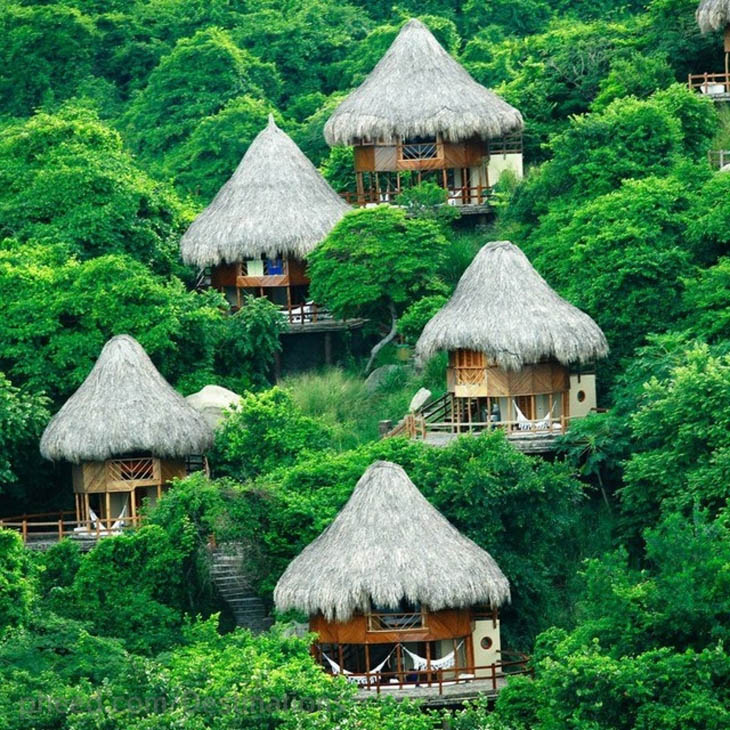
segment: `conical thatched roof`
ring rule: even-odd
[[[696,12],[696,19],[701,30],[704,33],[721,30],[730,24],[730,0],[702,0],[700,3]]]
[[[537,272],[520,249],[508,241],[496,241],[484,246],[463,274],[451,299],[426,325],[416,345],[416,355],[422,362],[440,350],[466,349],[483,352],[503,369],[518,370],[525,365],[553,358],[565,365],[580,362],[590,362],[608,355],[608,345],[604,335],[592,318],[560,297]]]
[[[404,25],[386,53],[361,85],[350,94],[337,108],[326,124],[323,132],[329,145],[350,145],[361,139],[390,143],[400,138],[433,137],[440,133],[444,139],[456,142],[477,136],[483,139],[496,138],[522,130],[523,122],[520,112],[474,80],[461,65],[448,54],[423,23],[414,18]]]
[[[459,533],[422,495],[400,465],[378,460],[370,466],[358,482],[349,500],[328,528],[292,561],[278,582],[273,596],[277,607],[281,611],[296,609],[311,615],[322,613],[328,620],[347,621],[355,612],[368,610],[371,601],[377,606],[397,608],[402,598],[426,606],[431,610],[486,604],[496,607],[510,600],[509,583],[492,557],[473,542]]]
[[[159,373],[140,344],[128,335],[118,335],[108,341],[87,378],[52,419],[44,431],[39,445],[44,458],[74,462],[97,461],[136,452],[149,452],[160,458],[180,458],[192,454],[201,454],[212,445],[213,432],[203,416],[185,401]]]
[[[304,259],[350,208],[330,186],[292,140],[281,130],[270,116],[268,126],[257,135],[231,178],[224,184],[208,207],[195,220],[181,239],[181,255],[185,263],[201,267],[266,256],[273,257],[278,253]]]

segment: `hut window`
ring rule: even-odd
[[[283,275],[284,271],[284,266],[283,259],[281,257],[273,259],[265,259],[263,263],[264,275]]]
[[[431,139],[415,137],[403,141],[399,148],[399,158],[403,160],[418,160],[435,159],[439,157],[440,150],[436,139]]]
[[[264,275],[264,262],[260,259],[246,260],[243,265],[243,276],[258,277]]]
[[[579,390],[577,394],[577,399],[580,403],[584,402],[586,398],[586,394],[584,390]]]
[[[368,631],[402,631],[423,628],[425,624],[425,617],[420,605],[411,603],[402,598],[397,608],[372,606],[368,618]]]

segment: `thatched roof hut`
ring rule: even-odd
[[[504,370],[519,370],[525,365],[547,360],[556,360],[566,366],[573,363],[594,361],[607,355],[608,345],[604,334],[592,318],[559,296],[538,273],[521,250],[508,241],[496,241],[484,246],[463,274],[451,299],[426,325],[416,345],[416,355],[422,362],[440,350],[452,351],[462,349],[482,352]]]
[[[348,502],[327,529],[292,561],[276,586],[274,597],[277,608],[282,611],[297,609],[310,615],[323,614],[329,621],[348,621],[356,611],[368,611],[371,604],[396,609],[402,599],[426,606],[431,611],[488,604],[496,608],[510,599],[509,583],[492,557],[449,523],[419,492],[402,467],[391,462],[377,461],[370,466],[358,482]]]
[[[702,33],[722,30],[730,24],[730,0],[702,0],[700,3],[696,12],[696,19]]]
[[[150,452],[159,458],[178,458],[205,452],[212,444],[213,432],[202,414],[195,410],[159,373],[140,344],[128,334],[110,338],[86,379],[48,424],[41,438],[40,447],[43,457],[53,460],[64,460],[74,463],[98,461],[137,452]]]
[[[435,138],[439,133],[446,141],[459,142],[476,136],[483,139],[497,138],[523,130],[523,121],[520,112],[474,80],[462,66],[448,54],[422,22],[414,18],[404,25],[386,53],[361,85],[340,104],[325,125],[324,134],[329,145],[351,145],[363,140],[388,144],[401,139],[417,137]]]
[[[181,255],[185,263],[201,267],[258,258],[262,255],[273,257],[278,254],[304,259],[350,208],[331,187],[291,139],[278,127],[270,115],[268,126],[257,135],[232,176],[222,187],[208,207],[195,220],[181,239]]]

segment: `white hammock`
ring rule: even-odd
[[[413,670],[418,671],[428,669],[430,664],[430,669],[435,671],[454,668],[456,652],[460,649],[464,642],[462,640],[452,652],[445,656],[438,659],[431,659],[429,664],[429,659],[420,656],[408,650],[405,646],[401,645],[402,649],[410,656],[413,663]]]
[[[555,406],[555,402],[549,412],[541,419],[533,421],[527,418],[521,410],[513,398],[513,404],[517,413],[518,429],[526,431],[534,428],[537,430],[549,430],[553,412]]]
[[[379,674],[390,658],[395,648],[394,648],[378,666],[370,670],[369,675],[356,674],[343,668],[328,656],[325,652],[321,652],[322,656],[329,664],[332,670],[333,675],[344,675],[348,681],[356,682],[359,686],[368,684],[370,675]]]

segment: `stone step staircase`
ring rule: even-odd
[[[236,544],[225,544],[213,550],[211,556],[211,578],[221,596],[231,609],[238,626],[248,629],[255,633],[265,632],[273,624],[273,619],[269,617],[264,603],[261,598],[256,595],[246,577],[243,565],[243,547]]]

